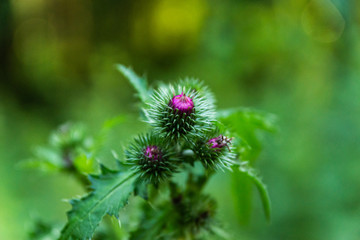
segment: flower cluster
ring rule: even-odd
[[[252,150],[259,144],[255,135],[257,129],[273,130],[274,126],[269,116],[251,110],[237,109],[226,109],[215,114],[214,96],[203,83],[193,79],[186,79],[174,85],[162,85],[155,91],[147,85],[146,78],[138,77],[131,69],[119,64],[118,69],[128,78],[137,91],[137,95],[143,104],[144,119],[151,127],[147,133],[137,136],[125,151],[125,159],[120,159],[114,151],[117,169],[110,169],[98,161],[98,154],[104,143],[104,139],[110,128],[123,120],[123,116],[107,121],[97,137],[88,137],[80,125],[66,124],[52,135],[49,147],[37,149],[35,158],[29,160],[28,165],[52,171],[56,170],[75,176],[89,193],[80,199],[71,200],[72,209],[68,213],[68,222],[60,232],[54,228],[48,229],[59,234],[59,240],[80,239],[112,239],[123,236],[133,239],[151,240],[156,239],[209,239],[211,235],[228,238],[216,219],[216,201],[204,191],[207,182],[217,170],[229,169],[241,174],[241,179],[235,175],[235,183],[239,185],[245,180],[253,182],[259,191],[264,208],[266,218],[270,220],[271,207],[267,190],[261,179],[248,162],[240,161],[240,157],[250,160],[254,159],[253,155],[257,155],[258,149]],[[133,194],[144,199],[136,204],[142,209],[132,208],[129,217],[137,216],[134,222],[126,223],[131,229],[122,231],[119,237],[115,231],[107,232],[105,227],[96,231],[105,214],[120,219],[120,209],[124,208]],[[238,188],[232,188],[237,196]],[[236,136],[235,141],[231,136]]]
[[[199,160],[205,168],[219,169],[224,167],[229,168],[235,155],[231,151],[231,144],[232,138],[226,137],[220,133],[216,126],[214,99],[212,94],[201,82],[192,79],[188,79],[180,82],[175,86],[171,85],[161,87],[153,93],[144,110],[148,122],[153,128],[151,133],[145,136],[139,136],[126,152],[127,159],[147,181],[158,182],[171,176],[182,163],[181,159],[183,150],[191,149],[194,154],[192,162]]]

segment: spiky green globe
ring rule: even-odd
[[[125,155],[128,162],[133,165],[133,169],[139,174],[141,179],[147,182],[158,183],[165,180],[171,176],[176,170],[178,161],[172,148],[164,141],[157,136],[151,134],[147,134],[138,136],[125,152]]]
[[[170,85],[161,87],[153,94],[146,110],[145,110],[147,117],[149,123],[154,127],[154,131],[170,141],[174,141],[182,138],[188,141],[197,136],[210,130],[212,125],[215,120],[214,107],[214,101],[210,92],[199,82],[195,80],[186,80],[178,82],[177,87]]]
[[[205,168],[217,169],[221,169],[225,168],[230,169],[234,162],[236,156],[233,152],[233,147],[231,143],[232,139],[222,135],[217,128],[209,133],[204,135],[196,140],[194,145],[193,145],[192,149],[197,159],[202,163]]]

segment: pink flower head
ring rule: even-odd
[[[175,95],[172,99],[170,104],[171,106],[174,110],[177,109],[182,113],[186,113],[190,114],[192,111],[194,107],[194,104],[192,99],[184,94],[184,93],[179,94],[181,95]]]
[[[229,145],[227,144],[231,143],[232,139],[233,138],[228,138],[222,135],[218,135],[220,136],[213,138],[208,141],[208,144],[211,146],[209,147],[215,149],[215,151],[221,150],[225,145],[229,150],[230,151]]]
[[[161,158],[161,153],[160,149],[156,146],[147,146],[145,150],[145,156],[148,160],[155,161],[160,160]]]

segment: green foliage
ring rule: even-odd
[[[240,140],[236,142],[240,145],[237,148],[242,159],[242,160],[251,161],[255,160],[261,151],[261,144],[259,139],[258,130],[262,130],[270,132],[276,132],[276,117],[272,114],[267,113],[245,108],[238,108],[236,109],[229,109],[220,111],[216,114],[219,120],[230,132],[234,136]]]
[[[239,168],[238,169],[240,174],[242,174],[252,182],[256,187],[260,195],[261,200],[263,205],[264,212],[267,220],[270,221],[271,219],[271,204],[269,194],[267,190],[267,188],[261,179],[256,173],[254,169],[248,166],[246,162],[242,164],[241,164]]]
[[[239,108],[237,109],[232,109],[219,111],[217,115],[221,125],[227,128],[234,137],[238,138],[235,142],[236,148],[240,158],[243,162],[251,165],[258,156],[261,151],[261,144],[259,138],[258,131],[261,130],[271,132],[276,132],[276,117],[272,114],[257,111],[250,109]],[[268,220],[270,220],[270,200],[265,186],[259,178],[254,173],[251,169],[251,167],[248,168],[240,167],[241,171],[234,171],[232,174],[232,179],[233,199],[237,215],[240,223],[245,224],[249,223],[251,217],[253,184],[256,186],[259,191],[264,208],[265,214]]]
[[[72,172],[76,169],[84,173],[92,173],[96,170],[97,164],[95,160],[91,155],[91,150],[93,147],[94,142],[93,138],[87,136],[85,128],[82,124],[67,123],[62,125],[55,131],[51,135],[49,139],[49,143],[47,146],[35,148],[33,154],[34,156],[30,159],[21,163],[21,166],[27,168],[35,168],[40,169],[45,172],[52,172],[56,171],[61,172]]]
[[[29,231],[28,238],[30,240],[57,240],[60,234],[60,230],[56,227],[52,225],[39,220],[35,220],[37,221],[34,221],[34,225],[30,232]]]
[[[97,176],[90,176],[91,187],[93,191],[88,195],[78,200],[71,200],[72,209],[68,214],[68,222],[62,231],[60,239],[64,240],[71,239],[81,239],[85,240],[91,238],[96,228],[99,224],[103,217],[107,214],[118,218],[120,209],[126,205],[129,197],[134,189],[135,174],[126,167],[121,165],[120,170],[116,171],[110,170],[103,166],[101,168],[101,174]]]
[[[84,125],[77,123],[67,123],[62,125],[50,135],[48,146],[36,147],[33,152],[33,157],[20,163],[20,166],[24,168],[37,169],[46,173],[57,172],[69,172],[74,173],[79,177],[85,179],[81,174],[91,174],[97,172],[99,166],[96,158],[100,149],[103,147],[110,131],[115,127],[125,121],[125,116],[121,115],[105,121],[98,135],[94,137],[88,135]]]
[[[148,89],[148,85],[145,77],[140,77],[130,68],[123,66],[125,65],[120,64],[116,64],[116,69],[126,77],[133,86],[137,92],[137,96],[139,97],[142,102],[145,102],[148,98],[150,94],[150,90]]]
[[[50,148],[42,147],[36,147],[33,151],[33,157],[25,161],[21,162],[20,163],[20,167],[31,169],[35,169],[39,170],[43,172],[49,172],[47,173],[59,171],[64,167],[64,164],[62,158],[59,153],[55,150]]]
[[[214,217],[216,213],[216,202],[212,197],[201,192],[207,180],[204,176],[189,174],[187,178],[185,186],[180,187],[174,182],[169,182],[169,186],[170,192],[167,193],[166,197],[157,196],[150,199],[157,202],[157,208],[152,207],[147,204],[142,205],[142,218],[137,227],[131,234],[130,240],[145,240],[160,239],[164,240],[179,239],[183,238],[188,239],[207,239],[210,235],[216,233],[218,235],[221,231],[221,227]]]

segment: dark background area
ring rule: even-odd
[[[243,106],[259,109],[276,114],[280,131],[274,135],[261,135],[264,145],[257,166],[269,190],[272,201],[273,217],[271,224],[266,223],[258,196],[254,195],[254,208],[251,224],[242,226],[234,214],[228,180],[225,174],[218,174],[207,188],[219,201],[218,217],[235,239],[329,239],[360,239],[360,78],[360,2],[355,0],[245,0],[237,1],[203,0],[105,1],[75,0],[1,0],[0,7],[0,239],[24,239],[34,217],[50,222],[65,222],[69,205],[63,201],[81,193],[81,189],[72,178],[60,175],[46,175],[18,168],[18,163],[29,157],[34,146],[46,143],[49,132],[60,124],[70,120],[85,122],[91,131],[97,132],[104,120],[119,114],[127,114],[130,120],[118,127],[109,144],[121,150],[122,140],[127,141],[145,126],[136,120],[138,112],[132,86],[115,70],[114,63],[132,66],[139,73],[145,73],[151,83],[158,81],[170,82],[189,76],[204,80],[217,95],[219,108]]]

